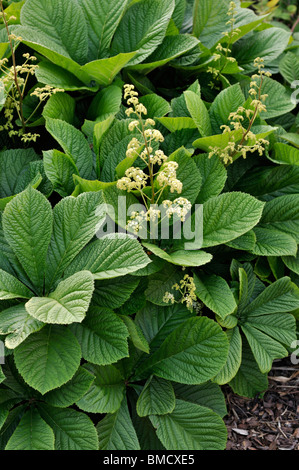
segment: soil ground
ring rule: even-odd
[[[288,358],[281,361],[275,361],[272,370],[269,375],[269,388],[262,398],[247,399],[235,395],[229,387],[224,389],[228,410],[228,415],[224,418],[228,431],[228,437],[227,450],[299,450],[299,365],[293,365]]]

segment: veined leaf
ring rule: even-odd
[[[127,328],[129,332],[130,338],[135,347],[140,350],[148,354],[149,354],[149,346],[144,336],[142,331],[138,325],[129,316],[123,315],[119,315],[120,317],[123,321]]]
[[[5,339],[5,346],[9,349],[13,349],[23,342],[29,335],[40,330],[44,325],[43,323],[33,318],[26,310],[24,304],[19,304],[4,310],[0,311],[0,334],[7,335]]]
[[[51,182],[53,186],[53,189],[57,192],[63,197],[69,196],[73,191],[75,187],[73,177],[74,175],[78,175],[78,169],[71,157],[55,149],[53,150],[43,151],[43,160],[45,172],[47,177]]]
[[[91,243],[82,250],[73,261],[66,270],[65,275],[69,275],[80,270],[90,270],[96,280],[113,278],[131,273],[149,264],[150,260],[143,250],[140,244],[135,238],[128,236],[121,236],[122,234],[115,234],[115,238],[108,236],[97,240]]]
[[[173,388],[170,382],[156,377],[152,376],[146,383],[137,401],[137,412],[140,417],[143,417],[151,415],[162,415],[170,413],[174,410],[175,406],[175,396]]]
[[[140,447],[136,433],[132,423],[127,404],[125,399],[124,399],[118,411],[112,414],[107,414],[105,418],[100,421],[96,427],[99,435],[99,450],[140,450]]]
[[[23,298],[28,299],[34,294],[29,289],[16,278],[7,272],[0,269],[0,300],[5,300],[19,298]]]
[[[126,12],[117,28],[112,42],[111,49],[112,54],[116,54],[122,52],[138,51],[135,57],[130,61],[130,65],[134,65],[141,62],[149,56],[162,42],[166,33],[167,27],[174,9],[175,4],[172,0],[162,3],[156,0],[141,0],[130,7]],[[138,22],[135,21],[138,17]]]
[[[245,101],[245,97],[243,93],[239,84],[238,83],[221,91],[217,96],[213,102],[209,111],[212,128],[211,134],[220,134],[222,131],[220,126],[228,124],[229,118],[230,113],[236,112],[239,106],[243,105]]]
[[[176,406],[172,413],[159,416],[152,416],[151,421],[155,428],[157,435],[167,450],[221,450],[225,448],[227,435],[226,428],[222,420],[216,413],[205,407],[193,403],[189,403],[181,400],[176,400]]]
[[[7,443],[5,450],[54,450],[54,434],[51,428],[41,417],[36,409],[30,408],[23,416],[16,429]]]
[[[229,353],[227,359],[227,361],[223,367],[213,379],[213,381],[221,385],[225,384],[229,382],[234,378],[238,371],[240,367],[242,360],[242,340],[238,326],[234,328],[226,331],[227,336],[229,341]]]
[[[223,319],[228,315],[232,313],[237,307],[237,305],[233,295],[226,281],[222,278],[218,276],[214,275],[203,275],[199,276],[195,275],[194,277],[194,281],[196,288],[196,294],[199,299],[211,310],[218,315]]]
[[[40,291],[42,290],[45,270],[46,255],[52,232],[53,217],[50,203],[47,200],[41,193],[29,186],[27,189],[18,195],[7,205],[3,214],[3,226],[5,237],[9,243],[35,287]]]
[[[254,247],[250,251],[254,254],[262,256],[295,256],[297,252],[297,244],[295,239],[291,235],[275,229],[270,226],[258,226],[253,229],[256,238]]]
[[[205,317],[197,318],[196,317],[188,320],[170,334],[158,350],[137,369],[136,376],[142,376],[145,371],[150,371],[161,378],[191,385],[202,383],[216,375],[225,363],[228,351],[228,342],[226,337],[220,326],[211,320]]]
[[[112,365],[104,366],[98,366],[91,364],[87,364],[83,367],[95,376],[95,379],[89,389],[80,400],[76,403],[79,408],[90,413],[113,413],[118,410],[124,397],[125,387],[124,381],[118,369]]]
[[[128,343],[127,338],[129,335],[128,330],[120,318],[110,309],[95,307],[91,307],[85,320],[80,324],[73,324],[70,328],[76,336],[81,346],[83,356],[86,360],[98,365],[108,365],[128,356]]]
[[[102,59],[94,60],[86,64],[80,68],[80,73],[86,76],[86,75],[92,78],[96,81],[98,85],[107,86],[111,84],[118,73],[135,57],[136,53],[134,50],[133,52],[123,53],[122,52],[112,57]]]
[[[266,203],[264,209],[261,221],[261,225],[268,227],[274,227],[273,228],[291,235],[295,239],[298,244],[299,242],[299,194],[293,194],[278,197]]]
[[[194,92],[186,90],[184,94],[185,99],[188,110],[200,133],[203,138],[207,136],[212,135],[212,130],[210,118],[208,111],[204,103],[200,97]]]
[[[212,255],[203,251],[198,250],[194,251],[180,250],[169,253],[166,252],[155,245],[148,243],[143,243],[143,246],[148,250],[155,254],[157,256],[175,265],[186,266],[200,266],[205,264],[211,261]]]
[[[67,409],[57,408],[43,404],[39,404],[38,407],[40,413],[43,419],[50,425],[54,432],[55,438],[55,450],[98,450],[98,436],[94,425],[89,417],[85,414],[69,408]]]
[[[227,413],[225,398],[223,393],[218,385],[212,382],[206,382],[206,383],[199,385],[192,386],[175,383],[173,383],[175,394],[177,398],[186,402],[189,402],[206,407],[217,413],[220,417],[224,417]]]
[[[193,159],[199,169],[202,178],[202,182],[200,190],[195,203],[202,204],[212,197],[219,195],[224,187],[227,178],[227,174],[226,170],[224,166],[216,155],[213,155],[210,159],[207,154],[202,154],[198,155],[194,155]]]
[[[81,322],[84,318],[89,306],[92,296],[94,288],[94,282],[92,274],[88,271],[81,271],[60,282],[54,292],[50,293],[48,297],[33,297],[27,302],[25,306],[28,313],[35,318],[45,323],[62,324],[68,324],[76,322]]]
[[[49,391],[62,385],[72,378],[79,366],[81,357],[80,347],[74,335],[68,330],[59,326],[51,326],[45,327],[40,331],[30,335],[26,340],[15,349],[14,356],[16,365],[20,373],[26,382],[33,388],[44,394]]]

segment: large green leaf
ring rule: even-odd
[[[229,353],[227,359],[227,361],[223,367],[213,379],[213,381],[221,385],[225,384],[229,382],[233,379],[237,373],[240,367],[242,360],[242,338],[238,327],[225,331],[229,341]]]
[[[95,307],[91,307],[85,320],[80,324],[74,324],[70,327],[76,336],[81,346],[83,356],[86,360],[98,365],[107,365],[116,362],[124,357],[128,357],[128,343],[127,338],[129,335],[128,331],[121,319],[110,309]]]
[[[81,3],[81,8],[83,9],[88,26],[89,52],[90,60],[106,57],[108,56],[109,48],[112,38],[125,9],[128,0],[117,0],[112,3],[108,0],[106,0],[99,2],[96,0],[83,0]]]
[[[203,274],[194,276],[194,281],[196,288],[196,294],[199,299],[211,310],[218,315],[223,319],[228,315],[232,313],[237,307],[235,299],[226,281],[222,277],[214,275],[207,275]]]
[[[156,377],[152,376],[146,383],[137,401],[137,412],[140,417],[143,417],[151,415],[161,415],[170,413],[174,410],[175,406],[175,397],[173,388],[170,382]]]
[[[157,256],[175,265],[186,266],[200,266],[205,264],[211,261],[212,255],[203,251],[198,250],[194,251],[180,250],[169,253],[166,252],[155,245],[148,243],[143,243],[143,246]]]
[[[287,52],[283,57],[280,62],[279,65],[279,70],[281,74],[284,78],[286,80],[291,84],[296,80],[299,80],[299,58],[292,52]]]
[[[0,300],[5,300],[19,298],[23,298],[28,299],[34,294],[29,289],[16,278],[7,272],[0,269]]]
[[[181,400],[176,400],[176,405],[174,411],[169,414],[158,416],[152,416],[151,421],[156,429],[156,433],[163,444],[168,450],[223,450],[226,445],[227,431],[222,419],[215,413],[207,408],[193,403],[189,403]]]
[[[110,85],[116,76],[131,60],[131,59],[135,57],[136,53],[135,51],[131,52],[125,53],[122,52],[112,57],[102,59],[94,60],[86,64],[80,68],[80,75],[87,76],[94,79],[99,85],[106,86]]]
[[[81,357],[80,347],[74,335],[68,330],[59,326],[53,325],[45,327],[40,331],[30,335],[26,340],[15,349],[14,354],[15,362],[18,369],[23,378],[29,385],[43,394],[64,384],[72,378],[79,366]]]
[[[47,200],[41,193],[29,186],[27,189],[18,195],[7,205],[3,214],[3,226],[5,237],[9,243],[32,282],[40,292],[43,287],[43,282],[46,264],[46,255],[52,232],[53,217],[50,203]]]
[[[116,54],[122,52],[127,52],[138,51],[134,58],[130,61],[130,65],[134,65],[146,59],[163,41],[169,21],[173,12],[175,4],[173,0],[169,0],[162,3],[157,0],[141,0],[133,5],[127,10],[120,23],[116,31],[112,42],[111,49],[112,54]]]
[[[37,410],[32,407],[24,414],[16,429],[7,443],[5,450],[54,450],[54,434],[51,428],[41,417]]]
[[[83,367],[95,376],[95,379],[88,391],[84,395],[76,404],[81,409],[89,413],[114,413],[119,409],[124,396],[125,384],[123,379],[118,369],[112,365],[104,366],[98,366],[91,364],[87,364]]]
[[[54,292],[50,293],[48,297],[33,297],[27,302],[25,306],[28,313],[35,318],[45,323],[58,324],[68,324],[76,322],[81,322],[84,318],[89,306],[92,296],[94,288],[94,282],[92,274],[88,271],[81,271],[60,282]]]
[[[137,240],[129,236],[120,236],[124,234],[114,234],[114,237],[107,236],[91,243],[80,252],[67,269],[65,275],[69,275],[75,272],[86,269],[92,272],[95,280],[107,279],[131,273],[149,264],[150,260],[143,250],[141,246]]]
[[[203,214],[204,218],[203,225],[203,247],[215,246],[232,240],[251,230],[259,221],[262,214],[264,204],[251,196],[247,194],[238,192],[233,192],[229,193],[225,193],[219,196],[210,199],[203,204]]]
[[[0,334],[7,335],[5,339],[5,346],[10,349],[13,349],[23,342],[29,335],[35,332],[40,330],[44,325],[43,323],[33,318],[26,310],[24,304],[21,304],[5,309],[0,312]]]
[[[296,241],[298,245],[299,241],[299,194],[293,194],[291,195],[287,195],[276,198],[266,203],[264,209],[263,214],[261,220],[261,225],[267,227],[272,227],[276,229],[291,235]]]
[[[202,137],[208,136],[212,134],[212,130],[210,118],[208,111],[204,103],[198,94],[192,91],[188,90],[184,92],[185,99],[188,110],[200,133]]]
[[[299,149],[298,149],[287,144],[281,143],[275,143],[273,148],[275,153],[275,156],[271,155],[271,160],[277,163],[291,165],[299,165]]]
[[[72,158],[77,168],[80,176],[87,179],[91,177],[93,165],[93,157],[88,142],[80,131],[67,122],[57,119],[47,118],[46,123],[46,127],[48,131],[57,141],[67,155]]]
[[[14,195],[25,189],[25,188],[30,181],[30,162],[36,161],[38,157],[33,149],[13,149],[0,152],[0,197],[3,198]]]
[[[254,32],[251,37],[247,37],[236,43],[233,49],[233,55],[237,60],[239,65],[247,71],[245,72],[250,72],[254,70],[254,60],[258,57],[263,58],[265,63],[269,64],[281,54],[282,54],[288,44],[290,37],[290,33],[281,28],[272,27],[262,31]]]
[[[132,423],[127,404],[125,399],[124,399],[119,410],[112,414],[107,414],[105,418],[100,421],[97,426],[97,429],[99,437],[99,450],[140,450],[140,447],[136,433]]]
[[[230,113],[236,112],[239,106],[243,105],[245,101],[245,97],[243,93],[239,84],[238,83],[223,90],[217,95],[210,108],[209,112],[212,128],[213,134],[219,134],[222,132],[221,125],[228,125],[229,117]]]
[[[69,264],[82,249],[95,235],[97,224],[103,221],[105,216],[105,212],[97,209],[103,202],[102,192],[95,193],[91,192],[82,194],[75,198],[71,197],[65,198],[56,205],[53,211],[54,221],[53,232],[48,251],[47,258],[46,289],[49,290],[62,275]]]
[[[149,371],[162,378],[191,385],[202,383],[210,379],[218,373],[225,363],[228,351],[228,342],[226,336],[220,327],[213,321],[205,317],[197,318],[196,317],[188,320],[170,334],[158,350],[148,359],[144,361],[136,373],[139,376],[143,376],[145,371]]]
[[[98,450],[98,436],[94,425],[91,420],[86,414],[70,409],[57,408],[43,404],[39,404],[38,408],[42,417],[54,431],[55,439],[55,450]]]
[[[218,385],[212,382],[207,382],[200,385],[188,385],[173,383],[173,385],[176,397],[177,398],[186,402],[189,402],[206,407],[217,413],[220,417],[224,417],[227,413],[225,398],[223,393]]]
[[[213,155],[210,159],[207,154],[202,154],[192,157],[199,169],[202,178],[202,182],[200,190],[195,203],[201,204],[205,202],[209,199],[215,196],[219,195],[224,187],[227,177],[227,173],[224,166],[216,155]]]
[[[253,229],[256,238],[255,243],[253,247],[250,251],[254,254],[262,256],[289,256],[296,255],[297,251],[297,244],[295,239],[290,235],[279,230],[274,229],[270,227],[264,226],[258,226]]]

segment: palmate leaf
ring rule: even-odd
[[[5,450],[54,450],[54,434],[51,428],[41,417],[37,410],[32,408],[26,412],[8,442],[6,446]]]
[[[74,335],[68,330],[59,326],[55,326],[50,325],[43,328],[38,332],[32,334],[21,344],[14,350],[14,358],[18,370],[26,382],[33,388],[43,394],[66,383],[72,378],[79,366],[81,357],[80,347]]]
[[[144,376],[145,371],[150,372],[162,378],[189,385],[193,385],[205,382],[215,376],[224,365],[228,352],[228,342],[225,334],[220,327],[213,321],[205,317],[197,318],[196,317],[188,320],[170,334],[162,344],[159,349],[140,365],[136,372],[137,377]]]
[[[42,290],[45,270],[46,255],[52,232],[53,217],[50,203],[47,200],[41,193],[29,186],[27,189],[18,195],[7,205],[3,214],[3,228],[5,237],[32,282],[39,292]]]
[[[66,409],[58,408],[43,404],[39,404],[38,408],[41,416],[48,425],[53,429],[55,437],[55,450],[98,450],[98,438],[96,430],[90,418],[86,414],[70,409]]]
[[[99,436],[99,450],[140,450],[140,447],[136,433],[129,413],[127,404],[125,399],[124,399],[119,410],[112,414],[107,414],[106,417],[99,422],[96,428]]]
[[[224,450],[226,443],[227,433],[226,428],[222,420],[216,413],[205,407],[193,403],[189,403],[182,400],[176,400],[176,406],[172,413],[159,416],[152,416],[151,421],[155,428],[157,435],[167,450]]]
[[[50,293],[48,297],[33,297],[27,302],[25,306],[28,313],[35,318],[45,323],[58,324],[68,324],[76,322],[81,322],[84,318],[89,306],[92,296],[94,288],[94,282],[92,274],[88,271],[81,271],[60,282],[54,292]]]
[[[98,365],[106,365],[111,364],[129,355],[128,350],[128,343],[127,338],[129,335],[128,330],[120,318],[110,309],[95,307],[91,307],[85,320],[80,324],[73,324],[70,328],[77,338],[81,346],[83,356],[86,360]]]

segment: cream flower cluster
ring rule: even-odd
[[[163,201],[163,206],[166,210],[166,214],[170,219],[173,215],[177,215],[181,220],[181,221],[185,221],[186,217],[186,216],[190,211],[192,207],[192,205],[188,199],[182,197],[178,197],[174,201],[166,200]]]
[[[146,186],[148,177],[140,168],[132,167],[128,168],[125,173],[126,176],[122,178],[117,181],[117,188],[121,190],[125,190],[129,192],[133,190],[141,190]]]
[[[161,169],[157,176],[157,181],[160,186],[161,187],[165,187],[169,186],[170,188],[171,193],[178,192],[176,193],[180,193],[182,192],[182,188],[183,186],[181,181],[177,179],[177,174],[176,170],[178,169],[178,163],[174,161],[169,161],[164,164]]]
[[[196,287],[194,282],[194,278],[186,274],[180,282],[173,285],[172,288],[181,293],[182,297],[180,301],[182,303],[186,303],[187,308],[193,309],[195,303],[197,299],[196,294]],[[163,299],[164,303],[175,303],[175,298],[173,294],[169,292],[165,292]]]

